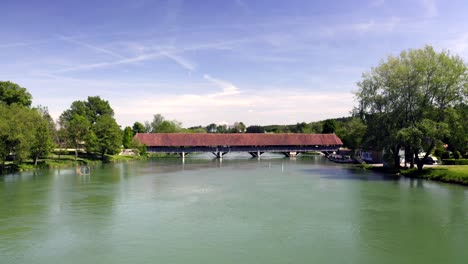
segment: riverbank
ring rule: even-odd
[[[5,168],[3,172],[0,172],[0,175],[11,173],[26,171],[30,171],[38,169],[64,168],[85,165],[96,165],[104,163],[120,162],[146,159],[147,157],[143,156],[121,155],[106,155],[104,161],[95,156],[91,155],[81,155],[75,160],[75,155],[59,155],[53,154],[44,159],[40,159],[35,167],[33,160],[28,160],[20,164],[7,163]]]
[[[389,173],[406,177],[415,178],[419,178],[424,179],[444,182],[464,185],[468,185],[468,165],[448,165],[426,166],[424,167],[422,172],[419,172],[416,168],[412,169],[403,169],[397,170],[380,166],[370,165],[361,165],[362,168],[366,169],[370,169],[378,172]]]
[[[441,165],[437,166],[423,168],[423,172],[418,172],[417,169],[410,169],[401,171],[401,175],[408,177],[419,178],[444,182],[460,184],[464,185],[468,185],[468,165]]]

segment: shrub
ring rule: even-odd
[[[468,159],[443,159],[442,161],[444,165],[468,165]]]
[[[450,159],[450,154],[452,154],[448,151],[447,151],[443,152],[443,153],[441,157],[441,159]]]

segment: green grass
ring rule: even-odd
[[[109,155],[106,157],[106,161],[109,162],[117,162],[126,161],[139,160],[146,159],[146,157],[144,156],[139,156],[121,155]]]
[[[468,165],[440,165],[442,166],[427,167],[423,168],[423,172],[418,172],[417,169],[403,170],[401,172],[402,175],[406,176],[426,179],[447,182],[468,185]]]

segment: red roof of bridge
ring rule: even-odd
[[[271,134],[249,133],[214,134],[209,133],[138,133],[135,136],[140,142],[148,146],[173,147],[192,146],[196,147],[203,146],[285,146],[289,145],[304,146],[311,145],[326,146],[341,145],[343,144],[340,138],[334,134]]]

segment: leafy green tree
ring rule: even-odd
[[[311,133],[321,133],[323,131],[323,127],[321,122],[313,122],[309,124],[310,130],[311,128]]]
[[[367,129],[366,125],[359,118],[355,117],[348,121],[343,123],[341,127],[336,131],[337,136],[342,139],[344,145],[353,151],[356,151],[363,144]]]
[[[74,114],[71,119],[65,122],[62,121],[62,126],[64,130],[67,143],[75,149],[75,161],[78,157],[78,152],[80,145],[85,143],[85,139],[89,136],[90,128],[91,126],[89,120],[85,116]]]
[[[102,99],[98,96],[89,96],[86,101],[73,101],[69,109],[63,112],[60,118],[62,122],[71,120],[73,117],[73,115],[79,115],[85,117],[92,126],[95,123],[98,117],[103,115],[114,116],[114,112],[107,101]]]
[[[131,148],[131,143],[133,139],[134,133],[133,135],[133,131],[131,127],[128,126],[124,128],[123,134],[123,138],[122,143],[125,149],[127,149]]]
[[[30,157],[33,159],[35,167],[39,158],[47,156],[52,150],[54,146],[54,138],[56,135],[56,130],[55,123],[49,113],[47,107],[39,106],[32,109],[37,113],[32,113],[32,119],[30,124],[34,131],[33,137],[31,142],[30,151]]]
[[[157,128],[154,132],[157,133],[175,133],[179,131],[180,130],[180,126],[177,122],[164,120],[159,124]]]
[[[206,127],[207,132],[210,133],[216,133],[217,131],[217,125],[214,123],[210,124]]]
[[[30,93],[24,88],[19,86],[19,85],[9,81],[0,81],[0,103],[4,103],[8,105],[14,104],[15,103],[26,107],[30,107],[32,102],[32,97]]]
[[[217,125],[216,129],[217,133],[228,133],[228,130],[227,125],[223,124],[225,125]]]
[[[254,125],[247,127],[246,132],[249,133],[265,133],[265,129],[261,126],[257,125]]]
[[[88,152],[98,152],[103,158],[106,153],[112,152],[115,148],[113,142],[109,142],[107,138],[100,138],[105,136],[102,132],[102,123],[111,125],[110,129],[114,132],[114,127],[115,119],[113,118],[114,112],[109,103],[98,96],[89,96],[86,101],[75,101],[72,103],[70,108],[63,112],[58,121],[65,132],[64,135],[69,146],[75,147],[75,160],[78,156],[78,149],[83,144]],[[122,142],[122,135],[120,134],[117,138],[119,147]],[[111,144],[106,148],[102,146],[102,142],[107,142]],[[114,120],[113,123],[108,120]],[[119,129],[118,129],[121,134],[120,127]],[[98,120],[100,123],[98,126]],[[104,155],[102,154],[104,150]]]
[[[207,133],[206,129],[204,127],[200,126],[194,126],[196,127],[191,127],[187,129],[183,129],[182,132],[189,133]]]
[[[149,133],[153,132],[153,130],[150,122],[149,121],[145,121],[144,124],[144,129],[145,133]]]
[[[50,141],[50,134],[48,130],[48,125],[46,120],[44,120],[36,110],[28,108],[19,104],[8,105],[0,103],[0,153],[1,169],[5,168],[5,162],[8,157],[12,157],[15,164],[18,164],[28,157],[39,156],[46,153],[48,150],[48,144]],[[34,153],[39,150],[39,154]]]
[[[359,105],[355,112],[366,121],[368,129],[368,143],[374,146],[382,147],[391,153],[393,165],[398,169],[399,161],[398,151],[403,147],[413,156],[418,169],[422,170],[424,163],[433,150],[446,134],[448,117],[451,108],[460,103],[466,103],[466,98],[468,86],[468,74],[466,65],[460,57],[452,55],[445,51],[438,53],[430,45],[422,49],[404,51],[397,57],[391,56],[369,72],[364,74],[362,81],[358,83],[359,89],[356,95]],[[420,153],[424,153],[424,157],[420,159]]]
[[[92,145],[91,144],[91,149],[100,154],[101,159],[105,159],[104,158],[106,154],[115,154],[119,152],[121,148],[122,138],[122,132],[120,128],[113,117],[108,115],[102,115],[97,118],[95,124],[92,129],[95,139]]]
[[[304,123],[306,122],[300,122],[302,123],[297,123],[295,127],[295,132],[298,133],[310,133],[312,132],[312,128],[311,128],[310,124]]]
[[[159,127],[165,120],[163,116],[162,115],[158,113],[153,116],[153,119],[151,123],[151,132],[155,133],[159,133],[157,131],[161,130],[159,128]],[[167,126],[167,123],[163,125]]]
[[[146,156],[147,154],[147,147],[146,145],[141,143],[138,139],[134,138],[133,139],[131,145],[132,150],[138,155],[142,156]]]
[[[138,133],[145,133],[146,131],[145,132],[145,127],[142,123],[138,122],[135,122],[132,127],[133,135],[136,135]]]
[[[325,120],[323,124],[323,128],[322,133],[324,134],[328,134],[335,133],[336,128],[337,126],[336,121],[332,119],[327,119],[329,120]]]
[[[232,126],[229,132],[234,133],[241,133],[245,132],[246,128],[245,124],[242,122],[235,122]]]
[[[468,151],[468,104],[461,103],[457,105],[453,108],[447,110],[447,123],[449,127],[449,133],[448,137],[444,140],[448,145],[448,149],[454,153],[458,151],[467,157]]]

